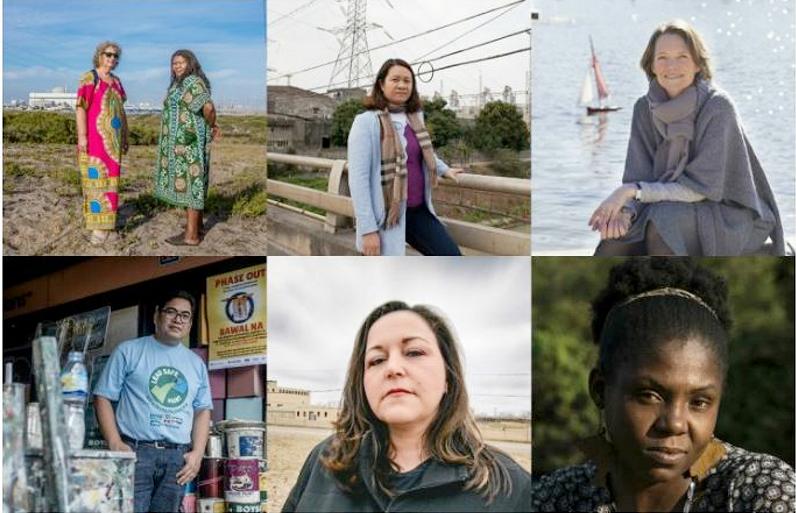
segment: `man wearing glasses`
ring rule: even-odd
[[[193,480],[199,471],[208,436],[212,403],[206,366],[200,357],[180,343],[190,332],[195,304],[193,296],[184,291],[174,291],[163,295],[157,303],[154,316],[155,334],[124,342],[114,350],[94,389],[94,403],[101,431],[111,451],[134,451],[137,457],[134,488],[135,512],[177,512],[182,501],[183,485]],[[118,402],[114,411],[111,401]]]

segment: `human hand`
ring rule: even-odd
[[[211,141],[214,141],[221,138],[221,131],[218,125],[215,125],[211,127]]]
[[[607,229],[609,221],[620,212],[622,208],[635,196],[636,188],[636,184],[624,184],[610,194],[593,213],[588,223],[593,230],[602,232]]]
[[[125,156],[128,152],[129,150],[129,143],[126,137],[122,141],[121,150],[122,148],[122,152]]]
[[[632,223],[632,215],[629,211],[623,210],[619,210],[621,211],[611,218],[601,231],[601,240],[610,239],[618,239],[624,236],[628,231]]]
[[[107,445],[109,445],[109,450],[113,451],[122,452],[134,452],[129,445],[125,443],[120,439],[117,441],[111,442]]]
[[[443,176],[451,180],[455,183],[458,183],[459,181],[458,175],[464,171],[462,168],[449,168],[444,174]]]
[[[365,256],[380,256],[380,238],[378,232],[372,232],[367,234],[363,235],[362,249]]]
[[[180,485],[184,485],[194,479],[199,473],[203,456],[202,452],[196,451],[185,452],[183,456],[186,463],[176,474],[177,482]]]
[[[87,136],[85,135],[80,135],[79,134],[78,139],[77,149],[79,153],[85,153],[87,150]]]

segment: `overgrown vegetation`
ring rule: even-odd
[[[75,119],[74,114],[68,113],[40,111],[5,111],[3,115],[3,142],[8,143],[21,143],[76,144],[77,138]],[[266,117],[253,115],[242,116],[220,115],[218,121],[224,142],[246,144],[265,144],[267,135],[266,124]],[[131,145],[155,145],[159,140],[161,117],[155,113],[145,115],[128,115],[129,132],[129,141]]]

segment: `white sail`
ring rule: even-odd
[[[594,98],[593,93],[592,83],[591,76],[591,69],[588,69],[584,78],[582,85],[580,97],[580,105],[585,106],[590,105]]]

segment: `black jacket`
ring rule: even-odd
[[[501,453],[496,453],[498,458],[507,469],[512,483],[512,493],[498,495],[488,506],[482,497],[475,492],[462,490],[469,474],[464,466],[447,464],[434,460],[430,462],[419,483],[411,488],[391,498],[373,487],[373,470],[368,462],[372,461],[369,443],[363,442],[359,456],[358,469],[363,485],[360,491],[353,493],[343,490],[336,479],[320,462],[320,457],[331,442],[331,437],[316,446],[309,455],[289,496],[282,509],[282,513],[306,512],[446,512],[530,512],[531,476],[515,462]]]

